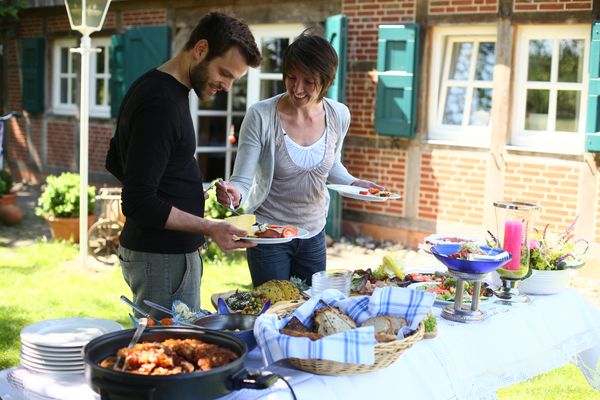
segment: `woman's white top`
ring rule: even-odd
[[[284,140],[287,151],[293,162],[297,165],[303,168],[311,168],[318,164],[323,159],[326,149],[325,130],[319,139],[314,143],[308,146],[303,146],[298,144],[288,136],[286,132],[282,129],[284,136]]]

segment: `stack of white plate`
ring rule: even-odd
[[[32,371],[46,373],[84,373],[83,347],[91,340],[103,334],[122,329],[121,325],[113,321],[93,318],[62,318],[64,319],[45,320],[28,326],[21,331],[21,348],[20,357],[22,365]]]

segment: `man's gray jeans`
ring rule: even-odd
[[[142,300],[149,300],[170,309],[174,300],[181,300],[193,310],[200,310],[200,282],[202,274],[202,260],[198,251],[185,254],[166,254],[142,252],[130,250],[121,246],[119,250],[119,255],[123,276],[132,291],[134,303],[147,311],[154,317],[158,319],[168,317],[164,313],[150,308],[144,304]],[[136,313],[136,318],[141,316]]]

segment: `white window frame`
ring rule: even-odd
[[[492,25],[479,25],[481,26],[457,27],[435,27],[433,34],[431,56],[431,68],[428,105],[428,140],[458,145],[487,147],[490,143],[492,119],[487,127],[466,125],[456,126],[442,124],[446,95],[448,70],[452,55],[452,44],[459,41],[480,42],[492,42],[497,43],[496,36],[496,27]],[[471,103],[469,95],[474,88],[493,88],[493,81],[477,82],[472,80],[478,53],[475,47],[472,56],[472,67],[470,80],[466,81],[467,93],[463,118],[469,120]]]
[[[514,81],[512,114],[514,118],[510,145],[535,150],[572,154],[583,154],[584,148],[589,74],[590,30],[589,25],[581,25],[557,25],[523,26],[518,27],[517,36],[517,44],[515,62],[515,77]],[[577,132],[543,131],[525,130],[526,94],[528,89],[550,89],[549,111],[548,115],[549,125],[553,129],[556,113],[556,93],[559,89],[564,90],[575,89],[580,91],[579,126]],[[578,83],[556,82],[558,71],[558,43],[559,39],[580,39],[584,41],[582,82]],[[529,54],[529,41],[538,39],[554,39],[551,78],[550,82],[527,82]]]
[[[288,38],[290,45],[296,37],[300,35],[305,28],[303,24],[269,24],[267,25],[254,25],[250,27],[259,49],[262,49],[262,40],[270,38]],[[261,81],[266,80],[283,80],[282,73],[271,73],[263,72],[259,68],[251,68],[248,73],[248,95],[247,102],[248,106],[260,101],[260,93]]]
[[[62,103],[60,99],[60,79],[63,77],[75,77],[78,85],[80,71],[72,70],[72,59],[73,53],[70,53],[68,70],[66,74],[61,72],[61,49],[65,48],[69,49],[78,47],[78,42],[74,39],[60,39],[54,41],[53,48],[52,96],[52,110],[54,114],[76,116],[80,101],[78,96],[69,103]],[[95,66],[96,68],[97,52],[90,53],[89,96],[89,112],[90,116],[100,118],[110,118],[110,93],[105,98],[105,104],[96,104],[96,79],[100,78],[104,80],[106,89],[109,93],[110,89],[109,84],[111,75],[110,70],[110,38],[106,37],[94,38],[92,43],[94,47],[99,48],[108,55],[105,59],[105,72],[101,74],[96,73]],[[71,87],[68,92],[71,93]]]
[[[193,89],[189,97],[190,109],[197,142],[198,140],[198,117],[226,117],[226,129],[223,133],[225,140],[225,146],[196,146],[196,155],[200,153],[225,153],[225,165],[224,178],[229,180],[231,160],[233,155],[237,150],[237,146],[233,146],[227,139],[228,138],[234,117],[243,117],[246,111],[232,111],[232,96],[228,93],[227,100],[227,110],[198,110],[199,100]],[[306,28],[301,24],[271,24],[267,25],[256,25],[250,27],[260,50],[263,38],[288,38],[291,42]],[[249,68],[247,76],[247,87],[246,108],[260,101],[260,86],[261,80],[283,80],[281,73],[262,73],[259,68]]]

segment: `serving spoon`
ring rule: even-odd
[[[142,334],[148,323],[148,319],[144,317],[138,319],[138,325],[130,342],[128,346],[127,345],[127,350],[129,350],[135,346],[141,337]],[[124,372],[126,368],[126,360],[121,356],[117,354],[117,358],[114,365],[113,370],[118,371]],[[121,362],[123,363],[122,367],[118,367]]]

